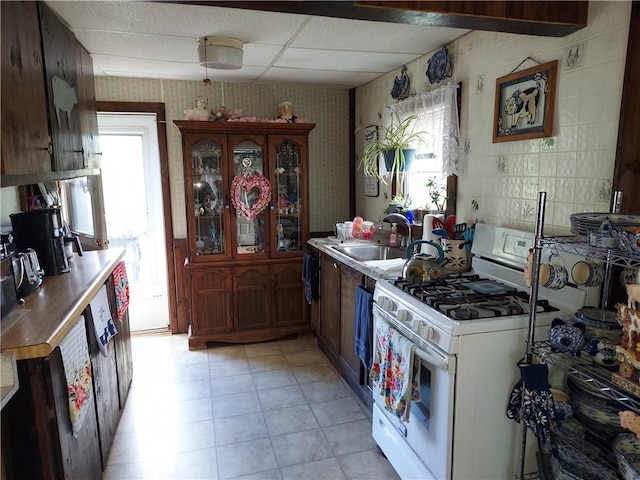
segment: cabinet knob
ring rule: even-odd
[[[44,147],[40,149],[42,150],[46,150],[50,155],[53,154],[53,148],[52,143],[49,143],[47,147]]]
[[[226,210],[229,210],[230,206],[229,204],[225,204],[224,207]]]
[[[269,207],[271,211],[274,211],[275,210],[275,206],[274,205],[270,205],[270,207]]]

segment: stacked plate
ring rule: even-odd
[[[576,234],[586,236],[589,230],[596,230],[601,226],[602,222],[608,218],[614,229],[620,230],[627,226],[640,226],[640,215],[632,215],[609,213],[606,212],[602,213],[575,213],[570,215],[571,231]]]

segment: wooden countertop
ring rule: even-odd
[[[52,353],[111,274],[119,261],[124,258],[125,249],[107,249],[109,250],[85,251],[82,257],[75,255],[70,272],[45,278],[41,286],[25,298],[25,303],[15,309],[2,320],[2,333],[0,337],[0,349],[2,353],[15,353],[16,360],[21,360],[45,357]]]

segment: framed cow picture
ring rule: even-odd
[[[539,138],[552,136],[554,113],[558,61],[556,60],[532,68],[512,73],[496,80],[496,89],[493,134],[493,143]]]

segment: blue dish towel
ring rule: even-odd
[[[313,299],[317,297],[318,283],[318,267],[316,258],[312,255],[308,253],[304,253],[303,258],[302,281],[303,279],[306,300],[310,304],[312,303]]]
[[[373,298],[372,294],[368,292],[364,286],[360,285],[356,289],[354,328],[355,328],[355,350],[361,361],[366,368],[370,369],[372,365],[372,357],[373,315],[372,311],[373,303]]]

